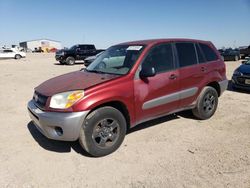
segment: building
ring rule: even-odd
[[[43,50],[45,52],[50,52],[52,50],[58,49],[62,49],[62,45],[60,41],[57,41],[49,39],[36,39],[38,40],[33,40],[21,42],[19,43],[20,47],[24,48],[26,50],[30,50],[34,51],[39,50]]]

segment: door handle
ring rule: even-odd
[[[205,67],[201,67],[201,71],[204,72],[208,71],[207,70],[207,68]]]
[[[177,78],[177,75],[173,74],[172,73],[169,77],[169,79],[172,79],[173,80]]]

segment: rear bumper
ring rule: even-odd
[[[227,89],[228,85],[228,80],[227,79],[219,82],[220,88],[220,94],[221,94]]]
[[[35,105],[33,100],[31,100],[28,104],[28,109],[29,115],[32,120],[37,128],[42,134],[48,138],[56,140],[70,141],[74,141],[78,139],[79,137],[80,129],[82,125],[85,118],[89,111],[77,112],[68,113],[52,112],[46,112],[41,110]],[[61,130],[63,134],[58,134],[57,130]]]

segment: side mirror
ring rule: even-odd
[[[144,66],[144,68],[143,66],[140,72],[139,75],[142,79],[143,78],[152,77],[156,75],[156,72],[154,67],[152,67]]]

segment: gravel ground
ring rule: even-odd
[[[27,54],[27,58],[19,60],[0,60],[1,71],[0,78],[0,104],[1,108],[0,119],[0,187],[151,187],[215,187],[250,188],[250,93],[238,92],[228,90],[220,97],[217,111],[211,119],[204,121],[194,120],[189,112],[180,113],[168,116],[139,125],[129,132],[119,150],[108,156],[100,158],[91,158],[82,150],[78,142],[62,142],[50,140],[41,135],[30,121],[26,106],[33,94],[33,88],[47,79],[61,74],[80,69],[85,65],[66,66],[58,65],[53,54]],[[228,79],[230,79],[234,70],[241,62],[226,62]]]

